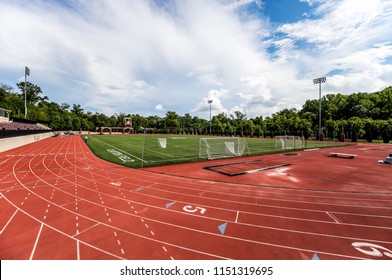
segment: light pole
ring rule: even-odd
[[[213,101],[214,100],[208,100],[208,104],[210,105],[210,136],[212,131],[211,130],[211,105]]]
[[[26,94],[27,88],[27,76],[31,75],[30,74],[30,70],[26,65],[25,70],[25,75],[24,92],[24,97],[25,113],[25,119],[27,119],[27,105],[26,98],[27,92]]]
[[[325,83],[326,81],[326,77],[322,77],[322,78],[313,79],[313,83],[315,84],[319,84],[319,140],[322,141],[324,140],[324,136],[322,131],[321,122],[321,83]]]

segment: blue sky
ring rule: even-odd
[[[278,1],[270,0],[263,1],[264,5],[263,11],[265,16],[269,17],[270,20],[279,24],[286,23],[290,23],[295,22],[301,20],[310,16],[311,10],[309,5],[305,2],[298,1],[294,0],[282,0]]]
[[[0,82],[13,86],[23,79],[25,65],[31,69],[29,80],[41,87],[50,100],[58,103],[79,104],[87,111],[110,114],[119,113],[164,116],[167,111],[175,111],[182,115],[186,113],[204,118],[209,118],[209,99],[213,100],[212,106],[213,114],[225,113],[229,115],[239,110],[251,118],[258,115],[268,116],[282,109],[294,107],[300,109],[306,100],[318,98],[318,87],[313,84],[312,79],[327,76],[327,82],[322,86],[323,94],[334,93],[373,92],[391,85],[392,69],[392,0],[210,0],[138,0],[97,0],[93,1],[73,0],[0,0]]]

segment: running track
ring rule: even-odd
[[[375,160],[384,158],[391,146],[373,149],[378,146],[358,146],[302,152],[297,158],[283,158],[281,154],[259,157],[264,161],[291,163],[289,167],[236,176],[229,180],[225,175],[202,169],[202,165],[216,165],[219,161],[147,170],[135,170],[112,164],[96,158],[78,135],[61,138],[50,138],[0,154],[0,259],[221,259],[310,259],[316,255],[321,259],[392,259],[392,166],[377,164]],[[326,157],[326,152],[342,150],[357,153],[358,157],[352,160]]]

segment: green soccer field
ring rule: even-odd
[[[206,157],[199,157],[200,139],[205,137],[185,135],[148,135],[139,134],[135,135],[104,135],[88,136],[87,144],[95,155],[105,160],[115,163],[135,168],[155,166],[206,160]],[[246,141],[247,146],[244,152],[244,156],[281,152],[282,148],[280,144],[273,139],[249,138],[241,138],[241,141]],[[335,146],[341,144],[336,142],[316,142],[305,142],[305,148],[320,148],[328,146]],[[158,138],[165,139],[160,141],[166,141],[166,148],[160,147]]]

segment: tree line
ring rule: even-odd
[[[46,124],[54,130],[78,130],[89,131],[101,127],[122,127],[124,118],[131,117],[135,132],[142,132],[144,128],[153,128],[156,133],[206,134],[233,136],[262,137],[272,137],[283,134],[303,136],[307,139],[316,135],[318,130],[319,99],[307,100],[300,110],[294,108],[282,110],[264,118],[260,116],[249,118],[243,112],[237,111],[230,115],[223,113],[213,116],[211,120],[207,120],[188,114],[180,115],[173,111],[168,111],[165,117],[153,116],[144,117],[138,114],[130,114],[120,113],[109,116],[101,113],[85,111],[79,104],[70,105],[66,103],[58,104],[54,102],[50,102],[48,97],[43,95],[41,88],[37,85],[27,82],[26,87],[26,94],[28,113],[28,119]],[[370,142],[374,139],[381,139],[387,144],[392,138],[392,87],[388,87],[383,90],[371,93],[354,93],[350,95],[336,94],[327,94],[323,96],[321,101],[322,113],[322,127],[326,138],[334,138],[343,133],[353,141],[363,137]],[[11,116],[17,118],[24,118],[24,96],[23,92],[24,81],[16,84],[21,93],[15,92],[14,88],[8,85],[0,84],[0,107],[11,110]]]

